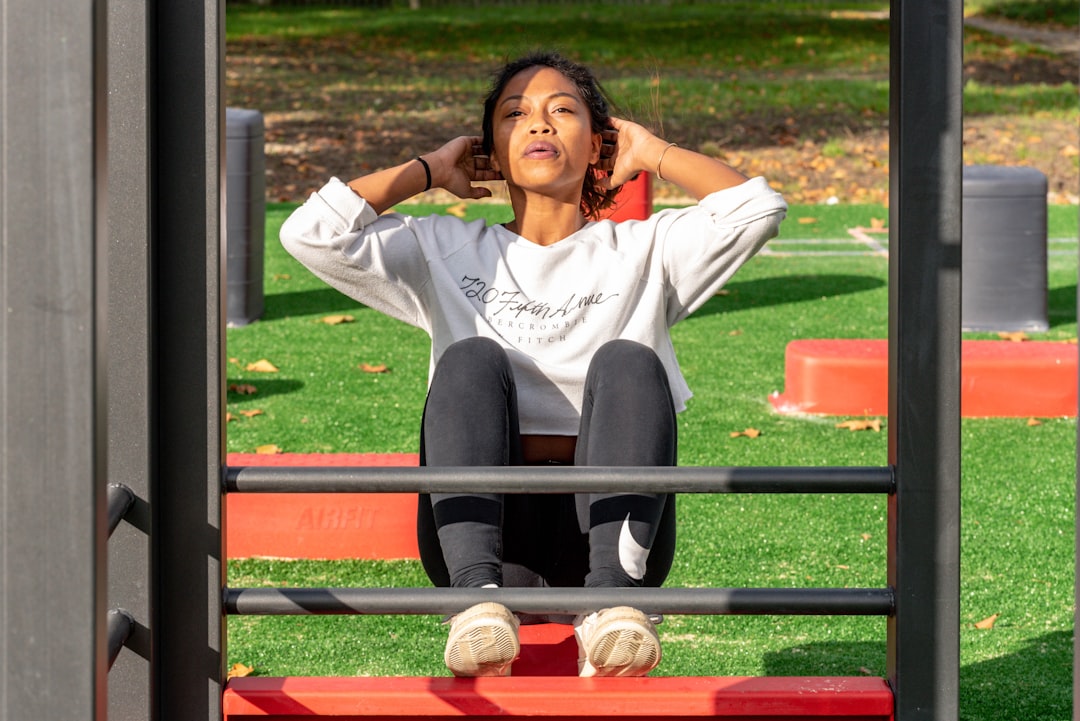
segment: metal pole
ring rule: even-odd
[[[153,673],[152,564],[151,484],[155,443],[152,414],[153,398],[151,359],[153,318],[150,239],[153,231],[151,204],[150,110],[151,96],[149,3],[139,0],[108,0],[109,84],[109,244],[109,340],[111,358],[122,359],[109,367],[109,481],[129,489],[133,502],[109,539],[109,607],[125,609],[131,627],[108,674],[108,708],[110,721],[155,721]]]
[[[294,492],[319,493],[375,492],[417,493],[432,492],[549,493],[624,491],[638,489],[670,493],[790,493],[813,494],[863,493],[891,493],[895,487],[890,467],[697,467],[662,468],[656,467],[515,467],[512,473],[498,467],[456,467],[452,468],[420,467],[251,467],[229,467],[226,478],[227,492],[270,493]]]
[[[122,609],[111,609],[107,615],[108,657],[108,665],[111,669],[121,650],[133,631],[135,623],[134,618],[126,611]]]
[[[107,529],[109,537],[113,534],[123,518],[134,505],[136,499],[133,492],[126,486],[122,484],[114,484],[110,483],[107,488]]]
[[[711,614],[844,615],[889,615],[893,610],[893,595],[891,589],[783,588],[552,588],[459,589],[439,588],[246,588],[227,590],[225,604],[228,613],[257,615],[358,614],[452,614],[483,601],[497,601],[516,611],[528,613],[573,615],[599,608],[627,605],[657,613],[694,615]]]
[[[224,663],[224,618],[221,608],[225,569],[222,526],[222,475],[224,471],[224,368],[223,275],[219,268],[225,238],[223,197],[224,109],[221,99],[224,46],[224,21],[222,0],[177,0],[152,5],[153,128],[151,142],[154,223],[153,248],[155,298],[154,363],[155,480],[152,497],[155,551],[154,618],[155,712],[161,721],[220,718]]]
[[[105,574],[106,511],[105,504],[106,455],[104,414],[107,400],[105,335],[107,277],[105,268],[106,116],[104,4],[90,0],[54,0],[45,3],[0,0],[3,40],[0,51],[0,389],[0,719],[104,720],[107,664]],[[62,679],[62,692],[50,693],[51,684]]]
[[[889,504],[889,583],[896,591],[896,612],[888,624],[888,677],[895,693],[897,721],[958,718],[959,649],[959,519],[960,449],[959,423],[962,122],[962,3],[958,0],[893,0],[891,8],[890,114],[890,297],[889,462],[895,467],[897,490]]]

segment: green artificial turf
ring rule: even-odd
[[[1076,418],[1046,418],[1031,426],[1026,419],[962,419],[961,719],[1069,719],[1071,714]],[[702,310],[672,329],[677,352],[695,398],[680,419],[680,462],[684,465],[884,465],[887,461],[887,430],[854,432],[835,427],[843,418],[781,416],[773,411],[767,395],[784,389],[784,347],[799,338],[887,337],[887,261],[883,257],[779,253],[756,257]],[[284,254],[276,240],[277,228],[293,206],[274,206],[268,210],[264,318],[248,326],[228,330],[229,384],[254,386],[255,394],[228,393],[228,450],[247,452],[271,443],[288,452],[416,452],[429,351],[425,335],[364,308],[326,287]],[[679,549],[668,586],[881,586],[885,584],[886,508],[883,496],[699,495],[679,497]],[[757,616],[671,617],[661,627],[665,660],[656,673],[664,675],[884,675],[885,621],[879,618]],[[257,675],[447,675],[440,659],[446,630],[432,616],[365,617],[230,617],[228,624],[228,660],[253,666]],[[417,561],[349,562],[230,560],[230,586],[425,586],[426,579]],[[1051,237],[1062,239],[1049,256],[1050,331],[1032,338],[1062,340],[1076,338],[1077,213],[1074,207],[1051,211]],[[887,209],[874,206],[794,206],[775,244],[781,248],[784,241],[845,239],[849,228],[888,219]],[[506,219],[506,207],[473,203],[468,212],[499,222]],[[265,358],[279,368],[277,374],[246,371],[246,364]],[[331,326],[320,319],[346,313],[354,320]],[[367,373],[360,366],[386,364],[388,373]],[[762,431],[758,438],[731,435],[749,428]],[[978,629],[975,623],[996,616],[992,628]]]
[[[571,48],[576,58],[599,68],[625,114],[721,144],[735,122],[768,128],[797,117],[804,137],[822,138],[821,155],[846,152],[834,133],[838,116],[850,127],[878,127],[888,118],[888,2],[775,2],[640,5],[447,4],[414,12],[398,1],[385,8],[228,6],[227,31],[232,48],[255,48],[247,62],[265,65],[264,88],[226,86],[230,105],[286,114],[379,115],[389,135],[419,121],[455,128],[465,121],[452,113],[483,93],[487,68],[531,46]],[[887,261],[881,257],[845,254],[866,249],[849,231],[888,223],[888,210],[879,205],[795,205],[770,251],[747,264],[718,296],[672,331],[681,364],[696,396],[679,420],[682,465],[881,465],[887,462],[887,430],[853,432],[835,427],[842,418],[780,416],[772,410],[767,395],[784,389],[784,347],[799,338],[884,338],[887,334]],[[1024,419],[962,419],[960,718],[972,721],[1064,721],[1071,718],[1076,418],[1043,418],[1037,426]],[[293,205],[268,208],[264,313],[259,321],[227,332],[227,448],[238,453],[271,444],[286,452],[415,452],[428,368],[428,340],[423,333],[374,313],[328,288],[281,251],[276,230]],[[670,586],[883,586],[885,582],[886,499],[873,496],[683,495],[678,506],[680,541]],[[881,675],[885,673],[885,620],[876,618],[762,616],[670,617],[661,627],[665,657],[661,675]],[[433,616],[233,617],[228,618],[227,662],[253,666],[255,675],[447,675],[441,661],[446,631]],[[427,580],[417,561],[296,561],[230,560],[230,586],[425,586]],[[1049,206],[1049,331],[1033,339],[1067,340],[1077,337],[1077,210],[1076,206]],[[965,116],[1076,118],[1076,83],[995,85],[968,80],[963,87]],[[969,0],[966,10],[992,16],[1077,25],[1076,0]],[[1043,61],[1043,53],[970,28],[965,31],[965,58],[993,65]],[[505,205],[473,203],[466,215],[501,222],[510,218]],[[274,374],[246,370],[262,358],[279,368]],[[973,143],[964,162],[989,162]],[[410,213],[444,212],[447,206],[411,206]],[[314,81],[319,102],[298,104]],[[334,315],[352,317],[348,323],[321,322]],[[732,434],[749,428],[762,432],[757,438]],[[363,365],[387,367],[384,373],[367,373]]]

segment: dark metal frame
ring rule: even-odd
[[[225,485],[243,493],[276,483],[250,469],[225,469],[223,414],[223,116],[222,104],[223,4],[220,0],[180,0],[148,6],[131,0],[3,0],[6,45],[0,58],[0,253],[0,472],[3,615],[0,619],[0,716],[7,718],[219,719],[224,673],[225,611],[242,611],[253,595],[224,587],[223,512]],[[891,11],[890,404],[888,468],[841,471],[859,477],[847,491],[889,493],[888,589],[774,591],[770,589],[668,589],[640,600],[689,613],[838,613],[887,614],[890,679],[899,720],[956,719],[959,666],[959,365],[962,5],[958,0],[893,0]],[[468,593],[393,591],[363,598],[348,589],[255,603],[300,604],[303,612],[418,612],[469,600]],[[671,486],[787,493],[802,470],[679,469]],[[507,599],[522,608],[553,610],[594,604],[589,592],[571,588],[564,598],[505,589]],[[546,479],[580,490],[617,481],[593,471],[572,470]],[[379,469],[355,475],[376,483],[468,484],[438,473],[395,480]],[[122,506],[107,503],[108,483],[125,485],[134,496],[107,544],[108,532]],[[816,469],[812,481],[833,489],[839,469]],[[39,682],[63,677],[65,694],[40,694]],[[320,472],[306,471],[312,486],[333,486]],[[642,470],[633,482],[659,483]],[[49,40],[63,33],[62,52]]]
[[[0,533],[0,719],[85,719],[105,708],[107,663],[106,580],[106,372],[110,361],[105,343],[107,276],[105,266],[107,183],[104,101],[104,6],[81,0],[36,3],[2,0],[3,44],[0,55]],[[48,693],[48,684],[63,678],[63,693]]]
[[[959,653],[960,431],[959,417],[962,164],[962,2],[893,0],[891,8],[890,106],[889,461],[896,471],[897,489],[889,503],[889,585],[896,590],[897,609],[888,626],[888,675],[895,694],[897,720],[958,718]]]

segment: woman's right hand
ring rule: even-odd
[[[491,169],[489,159],[474,148],[480,148],[482,139],[474,136],[461,136],[450,141],[435,151],[421,155],[428,168],[416,159],[354,179],[347,184],[379,214],[430,188],[440,187],[463,199],[477,199],[492,196],[490,189],[482,186],[473,186],[474,182],[502,180],[501,174]],[[430,187],[426,187],[430,170]]]
[[[492,196],[491,190],[485,187],[472,185],[477,182],[502,180],[502,175],[491,167],[489,157],[482,151],[482,138],[477,136],[461,136],[450,141],[436,151],[423,157],[432,165],[433,185],[444,189],[463,199],[476,199]]]

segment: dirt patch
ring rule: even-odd
[[[477,95],[454,88],[451,82],[440,93],[382,88],[379,79],[387,75],[449,78],[476,75],[474,66],[449,67],[440,58],[396,57],[392,51],[355,56],[343,41],[320,41],[317,63],[310,48],[271,40],[230,42],[226,57],[226,101],[229,106],[262,109],[266,126],[267,197],[273,201],[300,201],[332,175],[347,178],[392,165],[437,147],[450,138],[472,130],[479,116]],[[887,118],[864,114],[854,117],[820,108],[796,116],[762,113],[720,121],[705,114],[682,123],[673,118],[668,128],[683,144],[716,154],[750,175],[765,175],[792,203],[886,203],[888,198],[889,162]],[[1080,180],[1075,120],[1034,112],[1023,116],[967,116],[964,127],[964,161],[968,164],[1031,165],[1048,175],[1051,203],[1077,203]],[[1027,84],[1055,86],[1077,81],[1077,63],[1068,56],[1030,53],[989,60],[974,56],[965,62],[964,79],[997,88]],[[653,188],[658,200],[679,199],[678,188],[658,181]]]

